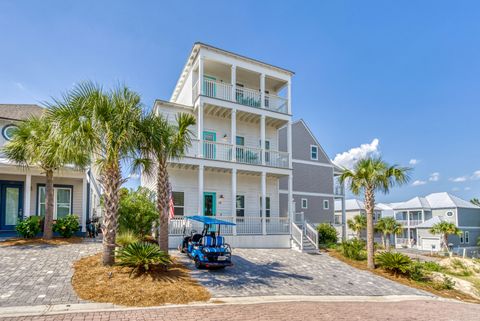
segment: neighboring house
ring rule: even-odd
[[[0,236],[16,235],[15,226],[23,216],[44,215],[45,211],[45,176],[40,168],[32,166],[27,169],[17,166],[0,153]],[[96,186],[90,171],[84,172],[77,171],[71,168],[63,168],[54,173],[54,219],[70,214],[75,214],[80,217],[81,231],[85,233],[86,220],[95,213],[99,214],[99,196],[100,192]],[[36,105],[0,104],[0,126],[1,130],[0,147],[11,139],[13,130],[17,124],[33,115],[39,116],[44,112],[43,108]]]
[[[170,160],[168,170],[173,192],[175,216],[170,225],[170,246],[177,247],[185,216],[198,215],[214,216],[237,223],[236,227],[222,230],[231,246],[256,247],[290,247],[290,219],[293,213],[292,202],[287,202],[286,211],[280,212],[279,181],[283,178],[287,180],[286,192],[292,196],[291,123],[292,113],[290,99],[292,72],[288,70],[201,43],[195,43],[169,101],[156,100],[153,111],[166,116],[172,123],[179,112],[189,113],[196,117],[197,123],[193,128],[193,144],[182,159]],[[287,125],[286,149],[280,152],[278,130]],[[155,181],[153,177],[141,175],[141,184],[155,191]]]
[[[326,223],[335,224],[334,209],[335,198],[341,204],[344,197],[344,190],[336,178],[342,170],[334,165],[324,150],[303,119],[292,122],[292,156],[293,178],[293,190],[294,210],[296,214],[295,221],[301,225],[304,220],[313,224]],[[280,213],[285,216],[288,211],[288,178],[283,176],[280,180]],[[279,131],[279,144],[280,150],[287,151],[287,127],[282,127]]]
[[[462,232],[461,236],[453,235],[449,237],[449,243],[456,247],[475,247],[477,238],[480,236],[480,207],[460,198],[448,193],[445,192],[441,193],[433,193],[423,197],[415,197],[405,202],[382,205],[391,209],[397,221],[401,222],[404,227],[402,234],[396,238],[396,242],[397,246],[403,246],[414,247],[422,250],[437,251],[441,249],[441,235],[433,235],[428,231],[433,225],[442,221],[448,221],[454,223]]]
[[[345,201],[345,213],[346,222],[351,219],[358,215],[366,216],[365,206],[364,202],[360,200],[356,199],[349,199]],[[337,200],[335,203],[335,225],[340,234],[342,223],[342,207],[341,200]],[[376,205],[374,212],[374,223],[382,217],[382,209],[380,206]],[[346,232],[346,238],[349,239],[356,237],[357,233],[350,229],[347,224],[345,224]],[[380,239],[380,235],[376,232],[375,237],[376,239]],[[362,237],[364,237],[366,232],[364,230],[361,234]]]

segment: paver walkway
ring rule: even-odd
[[[87,243],[56,246],[49,245],[0,246],[0,306],[21,306],[51,304],[74,303],[83,302],[76,295],[71,285],[71,278],[73,274],[72,263],[81,257],[99,252],[101,248],[101,243]]]
[[[356,269],[325,254],[315,255],[301,253],[287,249],[234,249],[233,266],[222,270],[197,270],[193,267],[193,263],[184,255],[177,252],[177,256],[192,269],[193,276],[202,284],[208,288],[214,297],[247,296],[282,295],[341,295],[364,296],[397,295],[433,295],[400,284],[375,275],[369,272]]]
[[[480,311],[480,305],[449,302],[427,301],[404,301],[391,303],[353,302],[290,302],[240,305],[219,305],[182,307],[176,308],[163,308],[108,312],[73,313],[52,315],[0,318],[3,321],[114,321],[146,320],[165,321],[201,320],[220,321],[270,320],[301,321],[348,321],[385,321],[389,320],[400,321],[423,321],[427,320],[444,321],[473,321],[479,319]]]

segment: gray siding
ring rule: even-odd
[[[458,226],[475,227],[480,227],[480,208],[478,209],[463,208],[459,208],[457,209],[458,221]]]
[[[300,192],[318,193],[329,194],[333,194],[333,168],[306,164],[293,163],[293,191]],[[280,189],[288,189],[288,177],[280,179]]]

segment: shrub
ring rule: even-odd
[[[408,274],[412,261],[408,256],[401,253],[395,252],[383,252],[378,254],[377,254],[375,258],[378,265],[385,270],[391,272],[395,275],[400,274]]]
[[[116,237],[116,242],[119,246],[123,247],[128,245],[132,243],[140,241],[138,237],[131,231],[126,230],[128,231],[123,231],[119,233]]]
[[[136,272],[143,273],[150,270],[154,267],[159,266],[166,266],[172,263],[170,256],[166,253],[160,250],[159,246],[150,243],[140,242],[134,242],[116,251],[116,257],[118,261],[116,265],[133,268],[131,273]]]
[[[120,197],[118,215],[119,231],[130,231],[142,238],[152,230],[153,224],[158,218],[158,213],[154,201],[154,195],[150,190],[140,187],[136,191],[125,189],[127,188],[122,188],[120,192]]]
[[[428,271],[439,272],[443,269],[442,268],[438,263],[432,261],[428,261],[423,263],[423,268]]]
[[[411,262],[413,263],[409,266],[407,271],[408,275],[412,280],[417,281],[424,281],[426,277],[425,273],[424,264],[419,262]]]
[[[80,226],[79,221],[77,216],[72,214],[70,214],[62,218],[57,219],[55,223],[53,225],[53,230],[54,232],[58,232],[62,237],[68,238],[73,237],[74,233],[78,231]]]
[[[345,257],[356,260],[365,260],[366,258],[365,242],[361,240],[355,239],[351,239],[353,240],[343,241],[341,245],[341,252]]]
[[[434,287],[439,290],[450,290],[454,289],[456,283],[453,280],[453,279],[445,275],[443,276],[443,280],[444,281],[435,283]]]
[[[28,217],[23,219],[19,222],[18,222],[16,226],[16,230],[22,237],[27,238],[32,238],[36,236],[37,234],[41,232],[41,217],[37,216],[30,216]]]
[[[337,243],[338,238],[336,229],[331,225],[328,223],[321,223],[316,227],[318,234],[318,235],[319,244],[328,244]]]

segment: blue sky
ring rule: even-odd
[[[480,171],[480,150],[479,146],[480,92],[480,3],[475,1],[264,1],[84,1],[0,1],[0,102],[5,103],[39,103],[59,94],[81,80],[92,80],[109,86],[121,80],[140,93],[146,106],[151,106],[155,98],[168,99],[194,42],[200,41],[296,71],[293,83],[293,117],[305,119],[331,158],[357,147],[342,157],[347,160],[364,153],[379,153],[389,162],[408,165],[411,160],[416,160],[411,184],[393,190],[389,196],[379,196],[378,200],[393,201],[437,191],[447,191],[467,199],[480,196]]]

